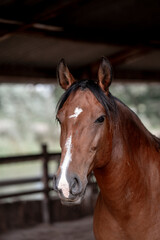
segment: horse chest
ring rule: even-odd
[[[119,225],[115,220],[108,210],[103,204],[103,202],[101,196],[102,195],[99,195],[96,205],[94,213],[94,220],[93,224],[95,239],[98,240],[110,240],[114,239],[119,240],[128,240],[125,236],[122,230]]]

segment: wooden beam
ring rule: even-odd
[[[115,70],[114,75],[114,82],[130,82],[128,83],[135,82],[155,83],[160,83],[160,71],[153,71],[135,70]]]
[[[55,83],[57,82],[56,77],[56,69],[54,69],[39,67],[28,66],[18,65],[12,66],[14,65],[6,65],[1,64],[0,67],[0,83],[28,83],[39,84],[37,83],[48,84]]]
[[[59,82],[57,80],[56,77],[55,78],[51,78],[35,77],[18,76],[7,76],[2,75],[1,77],[0,75],[0,84],[28,84],[55,84]]]
[[[117,67],[117,66],[122,64],[131,62],[136,61],[141,57],[151,52],[151,49],[147,47],[128,47],[124,49],[108,57],[108,58],[110,62],[113,67],[113,68]],[[80,74],[81,72],[81,77],[84,78],[89,78],[91,79],[97,77],[98,68],[99,68],[100,61],[97,61],[90,64],[89,65],[79,69]]]
[[[115,67],[122,64],[127,63],[133,62],[136,61],[143,56],[149,53],[150,51],[151,53],[151,49],[147,47],[141,46],[137,46],[139,47],[129,47],[123,50],[108,57],[109,59],[109,60],[113,66],[114,67]]]
[[[29,66],[8,65],[2,64],[0,68],[0,82],[11,83],[42,83],[46,84],[51,83],[57,83],[56,76],[56,68],[51,69],[51,68],[36,67],[28,65]],[[120,79],[124,81],[128,79],[135,80],[141,80],[154,81],[159,82],[160,74],[159,76],[159,71],[157,72],[125,70],[121,71],[117,68],[119,65],[130,62],[137,61],[139,57],[143,56],[147,54],[151,51],[150,48],[144,47],[138,47],[134,48],[132,47],[128,47],[121,51],[108,57],[114,69],[114,74],[117,80]],[[97,61],[87,66],[76,69],[73,69],[73,73],[75,77],[79,79],[83,78],[93,79],[97,78],[97,74],[99,66],[100,61]]]
[[[157,39],[150,39],[148,35],[144,38],[138,37],[140,38],[134,38],[124,34],[123,37],[118,37],[120,38],[115,37],[115,29],[113,32],[111,31],[106,35],[101,32],[99,32],[95,34],[95,30],[91,30],[87,31],[83,30],[69,28],[65,28],[64,30],[63,26],[54,26],[50,25],[42,24],[42,19],[36,19],[29,22],[31,23],[26,23],[19,21],[11,20],[0,18],[0,23],[2,26],[0,32],[0,41],[3,41],[15,34],[29,34],[34,35],[38,37],[42,37],[42,36],[58,38],[65,39],[69,39],[77,41],[77,40],[83,42],[105,43],[119,46],[122,45],[134,46],[138,44],[152,49],[155,48],[160,48],[160,42],[159,38]],[[48,15],[48,19],[52,16]]]
[[[30,30],[28,33],[33,35],[33,33],[34,33],[39,36],[43,34],[44,37],[44,33],[48,32],[52,32],[52,34],[56,32],[60,32],[63,31],[63,28],[61,27],[49,25],[37,23],[28,24],[25,25],[23,22],[10,20],[2,19],[0,17],[0,24],[6,25],[7,30],[3,31],[6,33],[1,32],[3,33],[0,32],[0,42],[1,42],[9,38],[13,35],[17,33],[22,33],[26,32],[27,29],[31,29]]]
[[[28,20],[25,22],[20,22],[12,20],[6,19],[1,19],[1,23],[11,24],[16,26],[15,29],[10,30],[6,33],[1,36],[0,37],[0,41],[3,41],[9,38],[13,35],[17,33],[23,32],[31,28],[40,29],[44,31],[51,31],[51,29],[55,31],[55,27],[56,29],[62,29],[62,27],[50,26],[46,26],[45,28],[45,24],[40,24],[52,18],[54,18],[60,13],[61,13],[71,6],[72,6],[84,0],[65,0],[67,1],[63,1],[60,3],[52,5],[52,7],[48,7],[44,12],[44,8],[41,7],[42,11],[35,14],[33,18]]]
[[[43,30],[46,31],[53,31],[51,32],[58,31],[63,31],[63,28],[58,26],[48,25],[40,23],[33,23],[32,26],[32,28],[37,29]],[[0,24],[2,24],[6,25],[6,28],[10,26],[20,27],[25,25],[25,23],[24,22],[12,20],[0,18]]]
[[[129,70],[117,70],[115,69],[114,73],[114,77],[113,82],[145,82],[147,83],[151,82],[155,82],[160,83],[160,71],[155,72],[149,71]],[[58,82],[56,78],[56,76],[46,78],[36,77],[30,77],[32,76],[27,77],[23,76],[10,76],[6,75],[4,76],[0,76],[0,84],[4,83],[9,84],[55,84]],[[74,76],[78,79],[79,79],[83,78],[79,70],[74,70]],[[91,78],[86,76],[84,78]],[[94,79],[96,78],[95,76]]]
[[[53,69],[41,66],[39,66],[25,65],[7,64],[0,64],[0,76],[5,76],[16,77],[21,78],[19,77],[30,78],[36,78],[36,79],[40,78],[44,79],[51,78],[55,78],[56,76],[56,68],[53,68]]]

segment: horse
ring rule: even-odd
[[[122,102],[111,94],[109,90],[112,80],[112,68],[107,58],[103,57],[99,66],[97,80],[81,80],[77,81],[70,72],[63,58],[57,68],[57,74],[60,86],[65,90],[58,104],[56,117],[61,127],[60,145],[62,150],[60,164],[56,174],[53,180],[53,187],[58,193],[62,203],[69,206],[82,203],[89,176],[93,170],[99,189],[99,193],[94,211],[93,222],[93,229],[96,240],[156,240],[160,239],[160,140],[149,132],[135,113],[131,110]]]

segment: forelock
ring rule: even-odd
[[[111,94],[110,92],[108,96],[105,95],[105,94],[96,82],[91,80],[80,80],[82,81],[77,81],[72,84],[64,93],[61,97],[57,105],[57,111],[59,111],[63,106],[66,101],[72,92],[76,92],[79,88],[82,91],[86,90],[84,89],[89,89],[97,99],[102,105],[104,108],[108,117],[110,117],[111,113],[112,113],[115,115],[117,111],[116,104],[114,98]]]

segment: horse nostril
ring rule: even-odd
[[[81,193],[82,189],[82,185],[80,179],[78,177],[74,177],[72,181],[70,191],[72,195],[77,195]]]
[[[58,191],[57,184],[57,179],[56,175],[53,175],[53,190]]]

